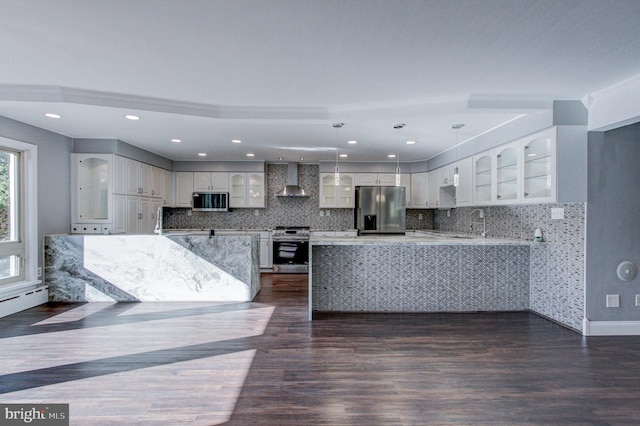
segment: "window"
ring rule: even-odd
[[[0,284],[24,280],[24,243],[21,222],[21,184],[21,157],[20,153],[0,147]]]
[[[23,283],[30,284],[37,282],[37,259],[38,255],[37,240],[37,162],[37,146],[0,137],[0,291],[19,288]]]

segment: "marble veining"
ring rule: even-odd
[[[49,285],[49,297],[50,301],[79,302],[116,301],[121,302],[158,301],[251,301],[259,289],[259,235],[198,236],[113,235],[109,236],[65,235],[45,237],[45,283]]]

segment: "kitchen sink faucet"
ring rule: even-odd
[[[483,226],[481,234],[480,234],[482,238],[486,238],[486,222],[483,209],[475,209],[471,211],[470,216],[470,223],[469,230],[473,232],[473,226],[475,222],[477,224],[482,223]],[[478,218],[483,220],[482,221],[482,222],[473,221],[473,214],[478,211]]]

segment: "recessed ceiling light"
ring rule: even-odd
[[[284,160],[284,157],[279,157],[279,160]]]
[[[198,153],[198,156],[202,157],[206,157],[208,155],[205,153]]]
[[[416,141],[412,140],[410,140],[406,141],[407,146],[408,145],[411,145],[416,144]]]
[[[359,143],[355,140],[350,140],[346,143],[351,144],[356,144]]]
[[[395,158],[396,156],[396,154],[388,154],[388,158]]]
[[[347,158],[348,156],[348,154],[340,154],[339,157],[343,158]]]
[[[253,157],[256,155],[253,153],[247,153],[246,156],[249,157]]]
[[[237,144],[240,144],[242,141],[238,139],[234,139],[230,142]]]
[[[58,119],[62,118],[62,116],[58,114],[54,113],[45,113],[44,115],[49,118]]]
[[[538,155],[534,153],[531,153],[526,156],[531,157]]]
[[[140,120],[140,117],[135,115],[130,114],[126,114],[128,115],[125,115],[125,118],[129,120],[135,121]]]
[[[304,160],[304,157],[300,157],[300,160]]]
[[[177,138],[173,138],[172,140],[171,138],[171,142],[176,143],[181,143],[182,141],[182,140]]]

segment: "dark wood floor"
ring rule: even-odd
[[[534,315],[523,313],[487,314],[393,314],[325,315],[311,323],[307,319],[307,284],[305,275],[262,275],[262,291],[253,303],[215,303],[70,304],[42,306],[0,320],[0,402],[70,403],[71,425],[117,424],[190,425],[238,424],[291,425],[324,424],[328,425],[519,424],[551,425],[578,424],[640,424],[640,337],[586,338]]]

